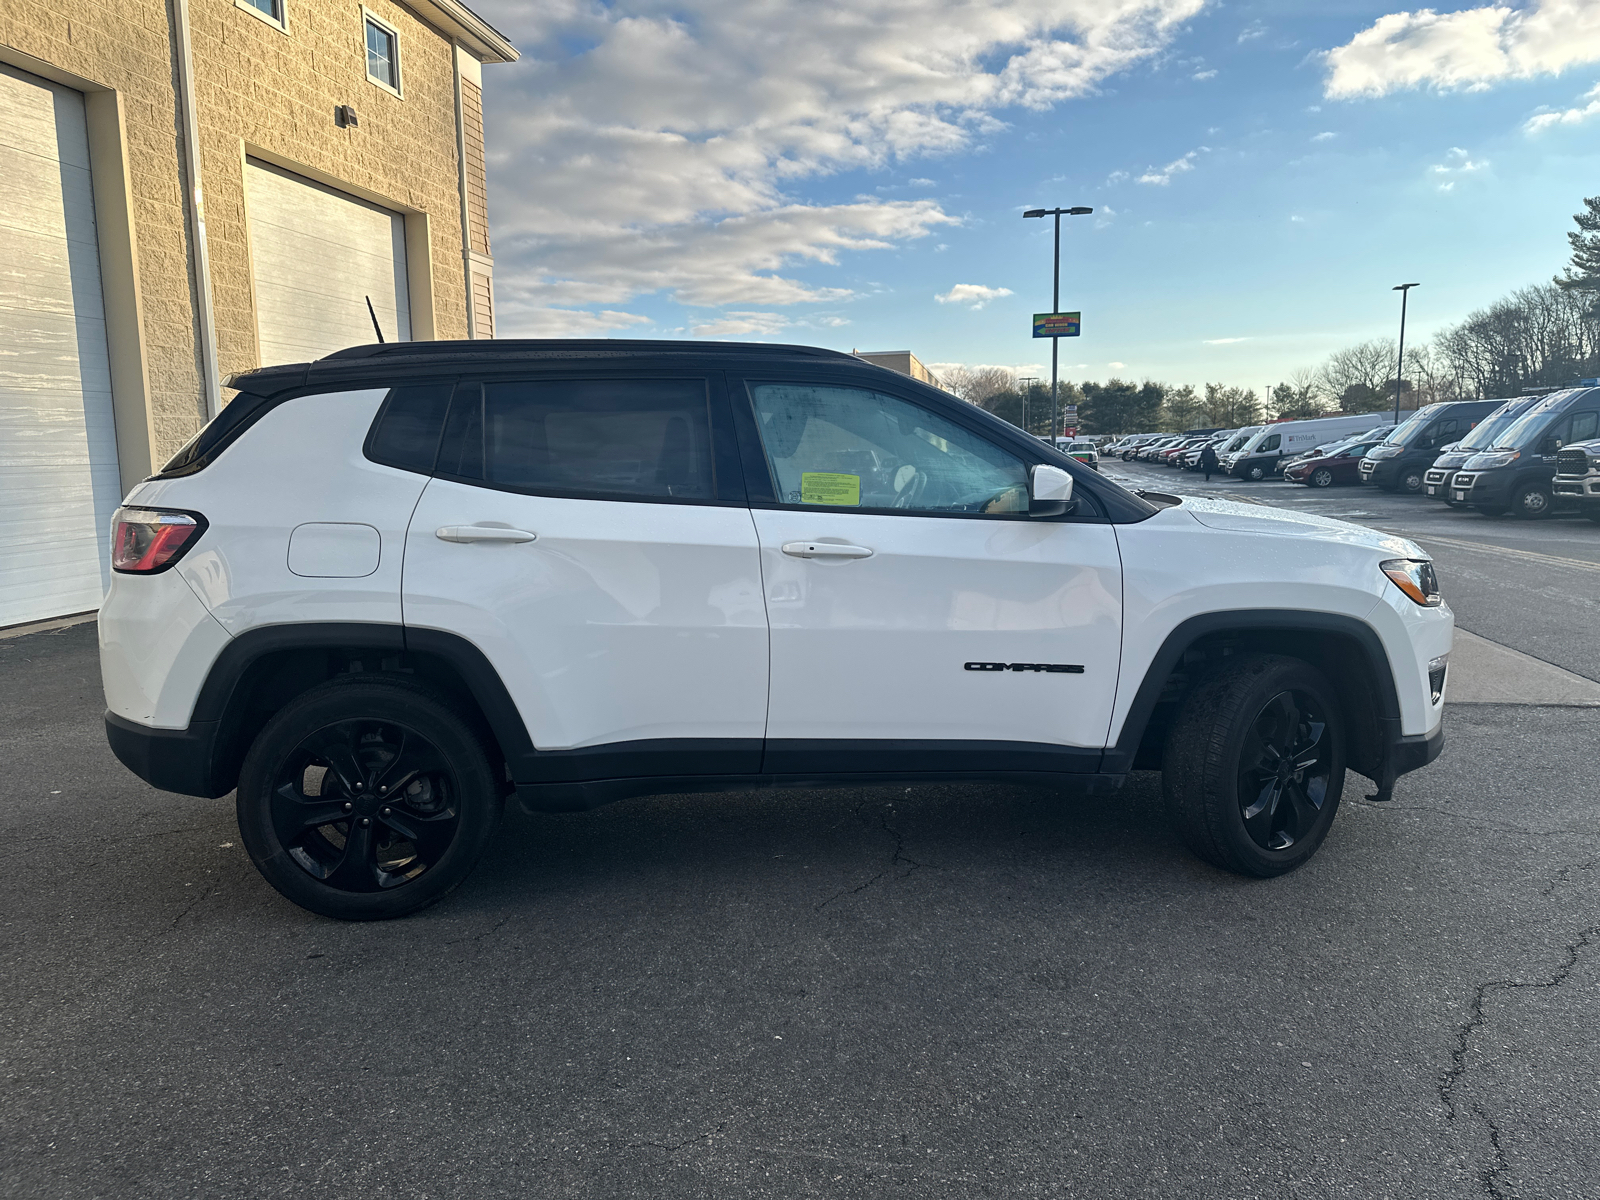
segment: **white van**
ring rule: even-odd
[[[1278,472],[1283,462],[1325,444],[1365,432],[1383,421],[1384,414],[1369,413],[1280,422],[1260,427],[1244,444],[1220,460],[1223,471],[1242,479],[1259,480]]]

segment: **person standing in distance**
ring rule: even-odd
[[[1209,482],[1211,473],[1218,468],[1219,462],[1214,445],[1208,442],[1202,448],[1199,459],[1199,465],[1205,474],[1205,481]]]

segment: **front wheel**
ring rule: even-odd
[[[1261,481],[1265,476],[1266,472],[1264,466],[1257,464],[1253,464],[1248,469],[1246,473],[1247,477],[1250,481]]]
[[[1332,486],[1334,482],[1333,472],[1326,468],[1320,468],[1312,472],[1309,481],[1312,487],[1327,488]]]
[[[365,681],[357,675],[319,685],[288,704],[269,720],[245,757],[236,794],[241,839],[258,870],[285,897],[314,913],[345,920],[373,920],[403,916],[437,901],[471,872],[499,821],[503,798],[491,756],[479,734],[435,692],[408,680]]]
[[[1421,470],[1405,470],[1398,481],[1396,490],[1409,495],[1420,493],[1424,485],[1424,476]]]
[[[1298,868],[1316,852],[1333,821],[1345,778],[1345,746],[1342,713],[1332,688],[1320,672],[1301,660],[1278,655],[1254,654],[1233,659],[1188,695],[1168,737],[1163,763],[1163,790],[1167,808],[1185,842],[1201,859],[1241,875],[1270,878]]]
[[[1518,487],[1513,493],[1510,505],[1511,512],[1520,519],[1531,520],[1541,519],[1549,515],[1551,508],[1551,494],[1543,484],[1529,483]]]

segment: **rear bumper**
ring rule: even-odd
[[[113,753],[130,770],[151,785],[165,791],[206,798],[215,798],[232,789],[214,787],[214,759],[219,721],[194,721],[185,729],[154,728],[131,721],[108,710],[105,714],[106,737]]]

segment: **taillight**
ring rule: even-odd
[[[121,573],[157,573],[174,565],[206,528],[204,518],[196,514],[136,508],[119,508],[113,516],[112,545],[112,569]]]

